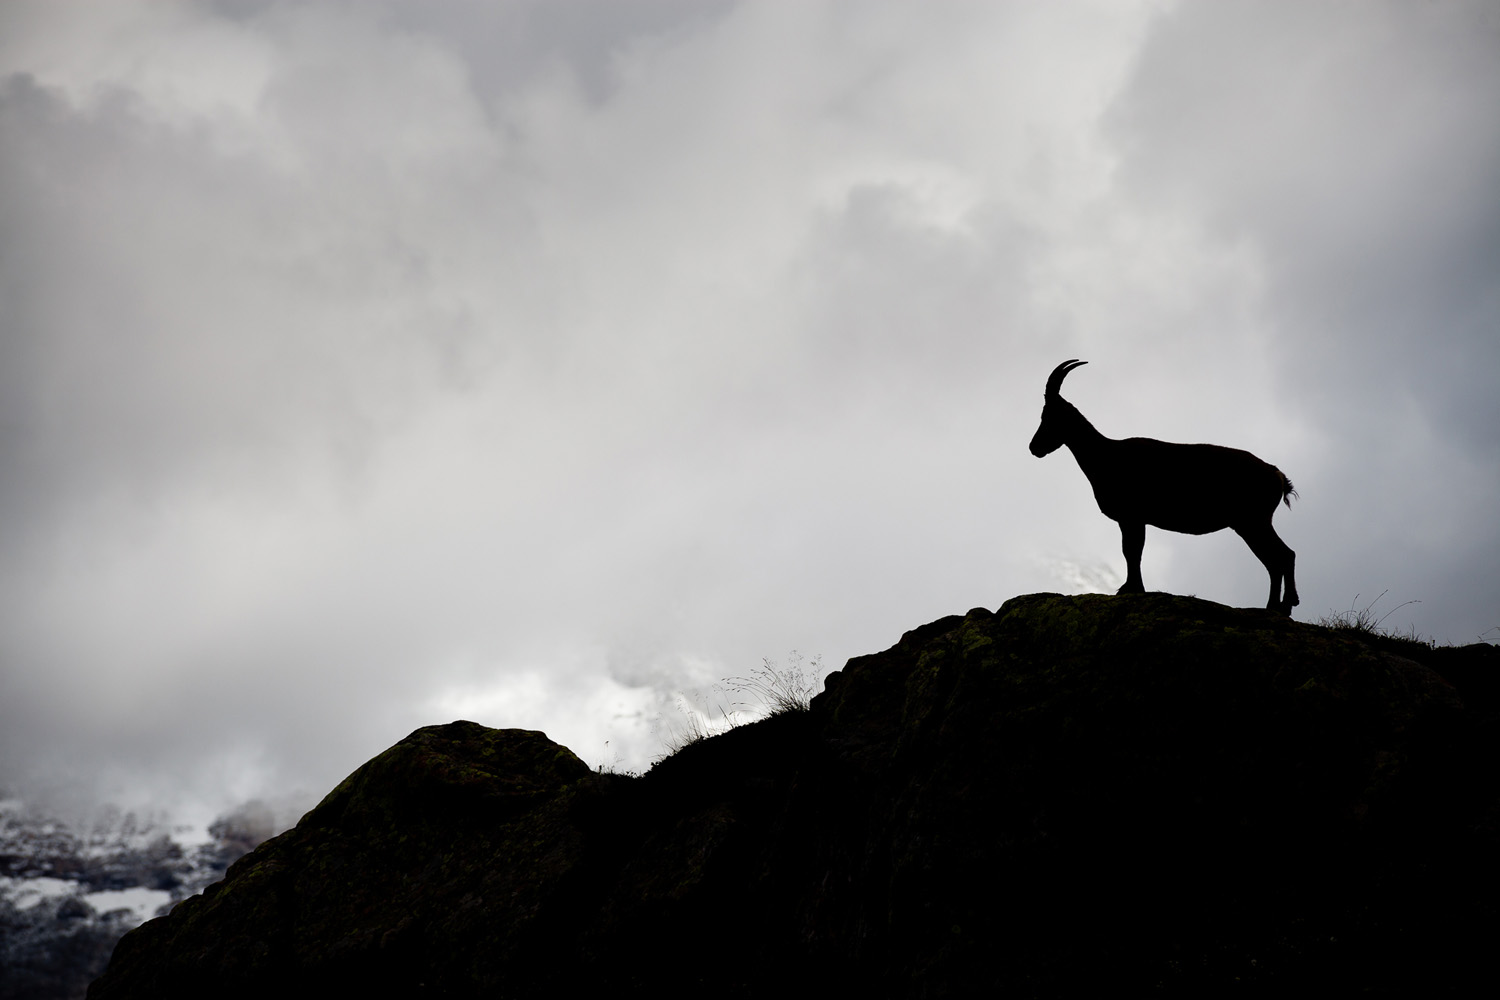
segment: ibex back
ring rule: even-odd
[[[1060,396],[1060,386],[1067,373],[1087,362],[1071,360],[1056,367],[1047,380],[1040,426],[1029,445],[1032,453],[1040,458],[1066,444],[1089,480],[1101,511],[1120,525],[1128,577],[1118,593],[1144,592],[1140,566],[1146,525],[1189,534],[1205,534],[1229,527],[1242,537],[1270,574],[1270,592],[1267,608],[1288,615],[1299,602],[1294,580],[1295,553],[1276,534],[1271,521],[1279,501],[1289,505],[1295,493],[1291,481],[1278,469],[1245,451],[1207,444],[1175,444],[1147,438],[1110,439],[1103,435],[1073,406]]]

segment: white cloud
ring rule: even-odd
[[[797,647],[834,667],[921,622],[1028,591],[1105,586],[1120,564],[1117,536],[1066,453],[1039,463],[1026,453],[1046,372],[1065,357],[1090,359],[1067,392],[1104,432],[1245,446],[1288,471],[1304,499],[1277,522],[1298,552],[1305,618],[1382,588],[1417,605],[1417,628],[1462,641],[1495,623],[1492,430],[1495,297],[1475,256],[1494,242],[1492,65],[1484,6],[1300,7],[1296,14],[1221,4],[681,4],[665,1],[574,9],[539,3],[215,4],[7,5],[0,15],[0,240],[0,529],[6,781],[137,783],[239,794],[301,782],[320,789],[412,728],[454,715],[548,731],[592,762],[639,768],[655,753],[642,719],[685,691]],[[1151,534],[1146,584],[1241,605],[1262,602],[1264,573],[1238,540]]]

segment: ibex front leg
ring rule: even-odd
[[[1141,572],[1141,560],[1145,537],[1145,523],[1120,523],[1122,538],[1122,547],[1127,566],[1127,577],[1125,582],[1117,592],[1120,594],[1145,592]]]

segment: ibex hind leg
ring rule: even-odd
[[[1267,609],[1289,616],[1292,608],[1299,603],[1294,578],[1295,553],[1278,537],[1271,525],[1267,523],[1250,528],[1235,527],[1236,531],[1266,568],[1270,579],[1270,586]]]
[[[1285,553],[1285,572],[1283,598],[1283,613],[1289,616],[1291,612],[1291,608],[1299,604],[1300,600],[1296,588],[1294,576],[1295,552],[1275,535],[1273,530],[1272,535]]]

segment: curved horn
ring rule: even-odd
[[[1059,393],[1061,384],[1066,375],[1074,369],[1088,362],[1073,359],[1060,364],[1050,375],[1046,383],[1045,395],[1054,395]]]

